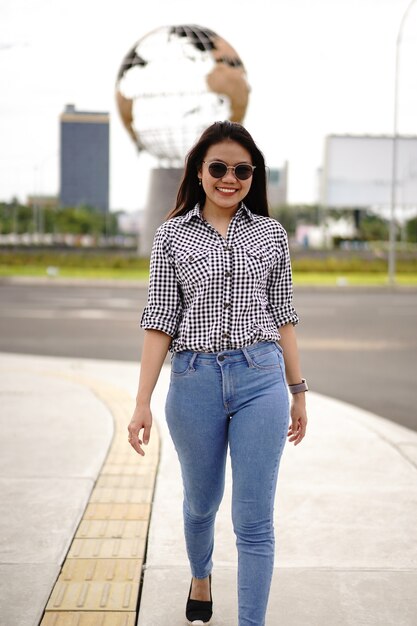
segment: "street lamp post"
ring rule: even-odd
[[[396,236],[395,213],[395,208],[397,200],[397,176],[398,154],[398,102],[399,80],[400,52],[400,46],[402,38],[404,25],[411,9],[416,0],[411,0],[404,13],[399,28],[396,43],[395,76],[394,79],[394,112],[392,162],[391,195],[391,203],[389,235],[388,277],[390,286],[395,284],[395,258]]]

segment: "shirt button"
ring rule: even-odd
[[[226,277],[230,277],[231,276],[231,272],[230,271],[226,271],[225,273]]]
[[[224,303],[224,307],[226,310],[229,306],[230,308],[230,303]]]
[[[191,262],[195,259],[194,258],[192,255],[188,257],[188,261]]]
[[[223,333],[222,338],[224,339],[226,339],[230,338],[230,334],[228,333]]]

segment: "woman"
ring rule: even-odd
[[[286,231],[268,213],[264,157],[248,132],[239,123],[217,122],[206,130],[188,155],[176,205],[156,233],[152,249],[149,293],[141,324],[145,331],[136,408],[128,428],[130,444],[143,456],[142,444],[149,443],[152,422],[150,399],[169,348],[171,352],[171,380],[166,402],[166,419],[180,462],[184,492],[183,510],[185,539],[192,576],[186,607],[187,624],[209,624],[212,616],[211,576],[215,517],[224,492],[226,454],[229,446],[232,466],[232,518],[238,553],[238,584],[239,626],[264,626],[274,561],[273,509],[279,463],[286,439],[297,445],[305,437],[306,424],[305,391],[309,388],[301,375],[294,325],[299,321],[292,303],[292,278]],[[287,383],[293,395],[289,408]]]

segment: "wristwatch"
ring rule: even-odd
[[[296,384],[288,385],[289,389],[292,394],[296,394],[302,392],[308,391],[308,389],[309,389],[307,384],[306,379],[302,378],[302,382]]]

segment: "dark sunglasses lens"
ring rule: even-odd
[[[238,165],[235,169],[235,174],[238,179],[242,180],[246,180],[252,176],[253,170],[252,172],[252,167],[246,164],[240,164],[242,165]]]
[[[227,171],[227,167],[224,163],[218,162],[213,162],[209,164],[208,169],[211,176],[215,178],[219,178],[223,177],[226,173]]]

